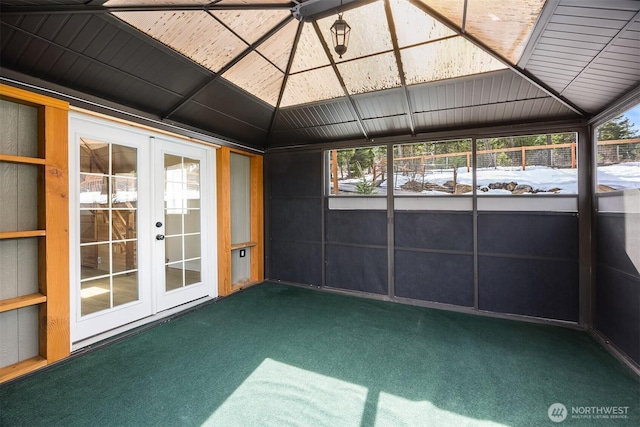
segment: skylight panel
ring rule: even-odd
[[[344,96],[344,92],[331,66],[323,67],[291,75],[288,78],[280,107],[285,107],[341,97]]]
[[[384,8],[384,2],[378,1],[361,7],[349,10],[344,13],[343,17],[351,27],[351,33],[347,52],[343,55],[342,59],[334,52],[330,29],[338,15],[332,15],[318,21],[318,25],[323,35],[324,41],[329,48],[335,62],[339,62],[392,50],[393,46]]]
[[[289,5],[291,2],[291,0],[222,0],[215,4],[224,5],[235,5],[256,4],[276,4]],[[212,0],[209,0],[208,3],[211,3]]]
[[[199,11],[173,11],[169,12],[118,12],[113,14],[119,18],[207,68],[216,72],[247,48],[246,44],[205,12]]]
[[[234,84],[273,106],[276,105],[283,79],[284,74],[258,54],[254,52],[251,52],[226,72],[222,76]]]
[[[310,23],[304,23],[303,28],[294,56],[291,71],[293,73],[319,67],[325,66],[330,64],[330,62],[312,24]]]
[[[455,35],[456,33],[434,18],[426,14],[405,0],[393,0],[390,2],[399,47],[406,47],[411,45]]]
[[[504,57],[512,64],[516,64],[520,58],[533,30],[536,21],[544,5],[545,0],[511,0],[507,2],[497,2],[493,0],[474,0],[467,3],[466,31],[480,40],[490,48]]]
[[[337,64],[340,73],[350,94],[357,94],[387,89],[400,86],[401,84],[395,56],[393,52],[382,54]]]
[[[424,45],[400,50],[405,73],[406,81],[408,85],[453,78],[508,68],[504,64],[463,38],[459,36],[454,38],[434,42]]]
[[[436,12],[449,20],[459,28],[463,27],[462,26],[464,6],[465,0],[418,0],[428,6]],[[471,0],[467,3],[471,3],[477,0]],[[495,5],[501,2],[494,1]]]
[[[290,10],[217,10],[210,12],[231,29],[244,40],[251,44],[256,41],[284,19],[291,15]]]
[[[296,20],[292,20],[284,27],[258,47],[257,50],[259,52],[275,64],[281,71],[285,71],[291,54],[297,28],[300,23]]]
[[[109,0],[103,5],[106,7],[120,6],[143,5],[155,5],[159,4],[159,0],[134,0],[136,1],[128,0]],[[211,0],[163,0],[161,3],[164,5],[178,5],[182,6],[197,5],[205,5],[211,3]]]

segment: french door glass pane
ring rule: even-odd
[[[200,183],[200,161],[174,155],[164,154],[165,178],[164,212],[165,236],[165,291],[173,290],[201,282],[201,246]]]
[[[138,300],[138,276],[136,271],[113,276],[112,280],[113,286],[113,306],[117,306]]]
[[[183,286],[183,270],[184,270],[182,262],[175,263],[166,265],[165,269],[166,275],[165,274],[166,291],[169,291],[182,288]]]
[[[81,259],[81,314],[86,315],[138,300],[139,292],[138,284],[137,221],[137,149],[125,146],[87,139],[81,139],[80,207],[81,237],[80,247]]]
[[[104,277],[96,280],[81,281],[81,315],[84,316],[96,312],[108,309],[111,307],[111,294],[110,277]]]

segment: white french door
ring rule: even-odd
[[[204,297],[216,295],[215,212],[215,149],[152,135],[139,129],[73,113],[70,123],[70,176],[72,200],[71,226],[71,335],[74,343],[146,318],[151,319],[163,311]]]
[[[153,256],[154,281],[157,287],[157,306],[160,311],[209,295],[212,274],[209,268],[211,262],[202,261],[211,259],[206,243],[215,239],[209,238],[209,228],[214,226],[211,213],[207,208],[212,202],[214,183],[209,171],[208,150],[199,146],[177,144],[156,138],[154,160],[155,169],[154,178],[155,187],[154,194],[154,224],[155,230]]]

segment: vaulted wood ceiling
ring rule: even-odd
[[[362,140],[390,136],[413,136],[432,131],[483,125],[524,123],[565,119],[588,118],[640,86],[640,2],[631,0],[509,0],[344,0],[344,17],[353,28],[348,52],[341,58],[332,51],[329,30],[340,2],[335,0],[301,2],[280,0],[133,0],[1,0],[0,5],[0,78],[29,84],[119,107],[162,122],[200,131],[254,147],[263,148],[343,140]]]

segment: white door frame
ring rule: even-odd
[[[192,143],[144,129],[72,111],[69,115],[69,208],[70,222],[69,234],[70,240],[70,325],[72,349],[76,349],[185,309],[202,301],[217,297],[217,240],[215,148],[202,144]],[[138,222],[137,226],[139,301],[112,308],[107,314],[99,312],[86,316],[81,316],[80,297],[80,188],[79,141],[81,137],[137,148],[138,206]],[[182,306],[173,308],[158,305],[158,287],[152,284],[156,283],[153,262],[155,238],[155,214],[153,195],[158,193],[157,186],[164,184],[155,182],[153,164],[155,156],[154,139],[179,146],[187,150],[191,147],[197,147],[205,152],[206,161],[205,174],[201,178],[201,194],[207,193],[201,200],[203,212],[207,209],[208,215],[202,215],[202,257],[204,290],[202,299],[195,302],[179,301],[176,305],[188,303]]]

